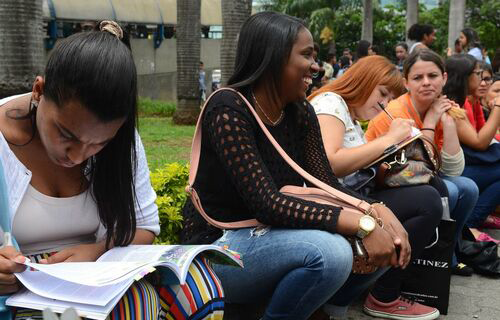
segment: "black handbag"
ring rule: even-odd
[[[457,256],[459,260],[470,266],[478,274],[494,278],[500,278],[500,259],[497,253],[498,245],[493,242],[480,242],[476,241],[468,228],[464,228],[463,233],[463,239],[459,240]]]

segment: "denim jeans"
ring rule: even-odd
[[[346,239],[340,235],[318,230],[300,229],[254,229],[247,228],[226,231],[223,237],[216,241],[215,245],[226,245],[232,250],[239,252],[242,256],[244,269],[215,264],[214,269],[223,284],[227,302],[244,304],[266,302],[267,306],[263,319],[306,319],[317,309],[326,304],[325,311],[334,313],[336,309],[335,302],[341,312],[345,312],[349,303],[360,294],[387,269],[365,276],[351,276],[352,260],[352,249]],[[343,286],[340,296],[334,294]],[[345,288],[346,279],[350,284]]]
[[[464,170],[463,175],[473,180],[477,185],[479,189],[479,197],[477,203],[467,221],[467,225],[472,228],[476,228],[480,227],[487,217],[490,214],[494,211],[496,206],[500,203],[500,163],[488,165],[477,165],[471,166],[467,165]]]
[[[448,190],[449,195],[448,199],[451,219],[456,220],[455,243],[458,241],[462,233],[463,228],[472,211],[476,204],[478,198],[479,192],[478,188],[474,181],[466,177],[460,176],[456,176],[452,177],[444,176],[443,179]],[[457,259],[455,254],[453,254],[452,261],[452,266],[457,266]]]

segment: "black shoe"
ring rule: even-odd
[[[458,263],[457,265],[451,268],[451,270],[452,274],[462,276],[468,276],[466,277],[472,276],[473,272],[473,269],[470,267],[462,263]]]

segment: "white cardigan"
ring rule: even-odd
[[[143,145],[138,133],[136,131],[136,141],[137,169],[135,173],[135,191],[137,199],[136,206],[136,212],[137,228],[148,230],[158,235],[160,231],[158,209],[155,203],[156,195],[151,185],[149,175],[149,170]],[[2,161],[7,184],[10,210],[10,218],[11,228],[17,210],[26,192],[32,176],[31,171],[26,168],[18,159],[12,151],[9,146],[3,135],[0,132],[0,161]],[[96,235],[97,242],[105,238],[106,231],[105,227],[101,223]],[[21,95],[0,99],[0,107],[9,101]]]

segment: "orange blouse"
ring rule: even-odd
[[[423,127],[423,122],[419,115],[416,111],[412,104],[409,93],[407,93],[389,103],[386,109],[388,113],[394,118],[413,119],[415,122],[416,127],[420,129]],[[391,120],[385,112],[380,112],[376,117],[369,122],[368,128],[365,134],[365,137],[369,142],[383,135],[389,131]],[[434,139],[439,151],[441,150],[443,145],[443,131],[441,121],[439,121],[435,129]]]

